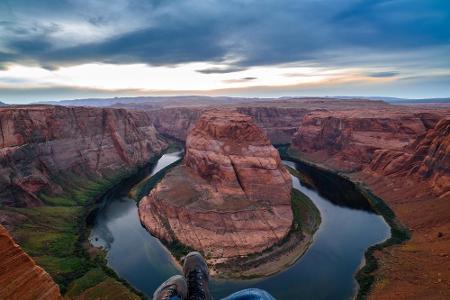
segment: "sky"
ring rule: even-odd
[[[385,96],[416,98],[450,96],[450,0],[206,0],[0,0],[0,102],[19,103],[77,98],[152,95],[218,95],[272,97],[283,96],[330,96],[334,95]]]

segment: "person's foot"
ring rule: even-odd
[[[184,275],[186,279],[188,287],[188,300],[211,300],[212,298],[209,291],[209,273],[207,265],[205,260],[199,252],[190,252],[185,258],[183,267]]]
[[[153,294],[153,300],[167,300],[178,299],[183,300],[187,299],[187,286],[186,281],[184,277],[179,275],[176,275],[171,277],[162,284],[160,286]]]

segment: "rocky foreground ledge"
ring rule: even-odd
[[[18,246],[4,227],[0,225],[0,287],[0,299],[34,299],[63,300],[59,288],[49,275],[40,267]]]
[[[139,213],[142,224],[154,235],[162,240],[167,244],[181,246],[201,251],[213,265],[222,265],[229,261],[262,252],[285,239],[292,227],[293,217],[291,206],[291,198],[292,182],[289,173],[282,163],[279,154],[262,131],[253,123],[251,118],[232,110],[213,110],[203,114],[188,135],[186,143],[186,153],[183,164],[172,169],[156,187],[140,202]]]

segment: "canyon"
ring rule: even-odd
[[[293,219],[291,207],[291,191],[292,185],[289,173],[283,166],[278,153],[263,132],[252,122],[252,118],[232,110],[214,110],[203,113],[189,132],[186,141],[186,152],[183,164],[172,169],[152,191],[140,201],[139,212],[142,224],[153,234],[169,244],[177,242],[204,253],[210,263],[225,262],[230,259],[264,251],[283,239],[290,230]]]
[[[189,130],[202,113],[212,107],[221,108],[234,109],[241,113],[251,116],[258,127],[262,129],[274,145],[281,144],[289,144],[293,136],[297,131],[304,116],[311,112],[327,110],[332,111],[348,111],[361,110],[370,108],[375,109],[392,109],[393,106],[380,101],[358,100],[339,100],[337,103],[328,99],[318,98],[309,98],[305,99],[293,99],[285,100],[279,99],[275,101],[264,100],[254,101],[243,101],[236,103],[224,103],[210,102],[210,106],[200,105],[194,105],[196,102],[174,105],[169,103],[165,105],[160,105],[156,108],[150,104],[129,104],[115,105],[112,107],[117,107],[140,111],[145,111],[154,121],[154,126],[160,133],[185,142]]]
[[[132,169],[147,162],[155,153],[159,153],[167,144],[160,139],[148,116],[144,113],[115,109],[106,109],[74,107],[40,106],[0,108],[0,198],[3,206],[30,207],[42,205],[44,201],[38,195],[42,193],[52,196],[63,193],[62,183],[58,183],[55,177],[69,177],[70,174],[92,179]]]
[[[376,252],[379,268],[374,272],[375,282],[370,297],[375,299],[410,298],[419,295],[425,298],[436,297],[436,299],[448,298],[450,277],[446,264],[448,257],[450,225],[449,219],[450,203],[449,189],[450,181],[448,140],[450,140],[448,128],[448,116],[450,112],[448,105],[436,106],[426,105],[397,106],[378,101],[329,101],[322,99],[301,100],[263,101],[246,106],[237,104],[229,105],[252,116],[257,124],[271,137],[272,144],[292,143],[292,149],[303,159],[341,174],[366,187],[387,202],[402,223],[410,229],[411,239],[397,246],[392,246]],[[179,119],[185,118],[187,124],[192,124],[199,113],[190,108],[190,113],[180,114]],[[181,139],[185,136],[188,126],[180,127],[175,126],[170,128]],[[170,123],[167,119],[156,126],[161,132],[165,132]],[[162,110],[182,111],[177,108],[170,107]],[[283,118],[283,114],[289,117]]]
[[[143,104],[122,103],[108,108],[40,105],[0,107],[0,223],[5,226],[19,245],[56,280],[65,294],[72,286],[64,278],[81,278],[89,273],[75,271],[85,266],[85,258],[78,256],[76,249],[80,235],[78,224],[84,223],[84,206],[94,202],[95,197],[159,155],[172,140],[188,142],[189,146],[183,165],[167,176],[171,181],[163,180],[146,199],[169,194],[168,190],[182,180],[190,181],[183,193],[202,193],[221,203],[216,188],[231,198],[234,194],[247,197],[231,164],[217,174],[209,173],[210,166],[205,161],[221,162],[221,156],[212,156],[205,150],[207,138],[221,131],[210,133],[204,123],[190,139],[187,134],[194,129],[202,114],[213,108],[231,110],[249,116],[268,138],[259,147],[269,149],[270,144],[291,144],[290,153],[294,156],[338,173],[369,189],[384,200],[394,211],[399,221],[410,229],[411,239],[399,245],[391,246],[375,252],[379,267],[373,272],[375,281],[369,296],[374,299],[411,298],[444,299],[450,297],[448,288],[450,280],[447,264],[450,246],[450,212],[449,121],[450,109],[446,106],[396,106],[379,101],[312,98],[311,99],[243,100],[213,104],[203,99],[201,103],[192,102],[187,105],[181,100],[175,103]],[[208,239],[203,249],[213,257],[233,257],[261,250],[281,237],[290,225],[288,212],[282,209],[280,214],[287,218],[275,234],[242,241],[240,251],[226,243],[222,254],[212,251],[216,238]],[[191,212],[168,205],[164,207],[155,207],[171,216],[171,223],[178,219],[191,220]],[[96,287],[113,286],[122,291],[128,289],[114,278],[106,276],[106,281],[96,282]],[[256,222],[244,225],[260,232],[267,230],[269,226]],[[170,240],[173,234],[159,224],[157,235]],[[203,214],[204,221],[217,225],[215,215]],[[234,185],[228,186],[219,180],[224,176],[230,176]],[[271,149],[265,154],[275,162],[279,160]],[[250,194],[259,200],[258,189],[250,189]],[[178,234],[177,238],[188,244],[188,238]],[[261,206],[261,215],[267,214],[267,208]],[[254,160],[236,162],[251,165]],[[122,298],[134,299],[132,293]],[[252,204],[248,202],[235,201],[242,205]],[[282,204],[274,206],[284,208],[286,203]],[[235,222],[229,225],[239,228]],[[89,249],[90,256],[95,250]]]
[[[375,281],[374,288],[369,298],[373,299],[412,298],[442,299],[450,296],[448,286],[450,279],[447,264],[450,246],[450,224],[449,220],[450,202],[450,121],[447,110],[430,112],[413,111],[407,108],[407,111],[394,110],[381,116],[378,111],[337,112],[324,112],[312,113],[304,118],[298,131],[293,138],[291,149],[292,154],[324,167],[345,175],[355,182],[360,182],[388,203],[402,223],[410,229],[411,239],[403,243],[376,251],[375,255],[378,260],[378,268],[375,272]]]
[[[88,285],[90,292],[105,296],[110,292],[115,293],[123,299],[133,299],[137,298],[124,285],[89,261],[102,254],[89,248],[84,241],[85,219],[97,197],[142,166],[147,164],[168,146],[156,131],[147,115],[140,112],[131,112],[121,109],[46,106],[40,105],[0,108],[0,223],[8,229],[14,238],[31,257],[51,275],[60,286],[63,293],[73,294],[72,290],[78,290],[78,284],[95,275]]]

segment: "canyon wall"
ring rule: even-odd
[[[304,117],[292,142],[294,148],[314,159],[323,161],[336,169],[350,171],[359,171],[371,162],[377,150],[395,151],[403,149],[414,142],[419,136],[424,135],[443,116],[435,113],[411,113],[393,109],[385,112],[377,110],[326,111],[310,113]]]
[[[381,115],[379,111],[364,111],[318,112],[310,113],[304,117],[296,134],[293,139],[292,148],[302,153],[304,157],[321,163],[336,170],[352,173],[360,172],[376,176],[403,177],[418,177],[417,179],[431,183],[438,196],[448,192],[449,177],[448,134],[447,126],[448,120],[444,113],[418,112],[414,113],[397,110],[392,110]]]
[[[314,112],[305,116],[293,140],[291,152],[303,158],[339,172],[343,172],[354,181],[360,182],[384,200],[394,211],[399,220],[411,230],[411,239],[402,244],[386,248],[374,254],[378,259],[378,268],[375,272],[375,283],[369,299],[445,299],[450,297],[448,286],[450,279],[448,268],[448,250],[450,246],[450,143],[450,110],[444,108],[440,110],[424,110],[420,108],[407,107],[387,110],[343,112],[334,111]]]
[[[142,112],[131,112],[121,109],[106,109],[75,107],[41,106],[25,106],[21,107],[0,108],[0,202],[2,206],[10,206],[29,207],[43,205],[39,193],[54,195],[63,193],[66,187],[62,182],[63,178],[74,175],[92,179],[106,177],[110,177],[148,162],[150,158],[161,151],[167,144],[159,138],[149,116]]]
[[[150,116],[143,112],[130,112],[123,109],[72,107],[33,105],[0,108],[0,224],[4,225],[24,250],[50,274],[64,293],[75,289],[79,293],[84,293],[83,289],[74,288],[90,271],[99,273],[97,264],[92,262],[85,254],[96,255],[84,240],[86,216],[95,199],[124,176],[128,176],[140,166],[148,163],[167,147],[167,143],[159,135],[153,125],[153,121]],[[8,281],[21,288],[35,282],[31,275],[37,268],[28,264],[29,272],[24,275],[17,272],[9,273]],[[53,299],[45,294],[46,284],[39,285],[39,280],[37,284],[29,285],[27,291],[13,291],[18,295],[36,295],[36,300],[40,294],[46,295],[41,299]],[[124,285],[100,271],[105,283],[115,291],[121,290],[135,298]],[[97,280],[97,285],[85,292],[93,293],[102,298],[108,294]],[[25,259],[23,254],[16,263]],[[43,279],[47,280],[45,276],[37,274]]]
[[[293,218],[290,204],[291,180],[289,173],[283,166],[277,151],[272,145],[261,129],[254,125],[250,117],[228,110],[206,112],[199,119],[189,133],[186,143],[186,154],[182,165],[171,170],[161,182],[141,201],[139,211],[141,222],[153,234],[169,243],[176,241],[202,252],[210,259],[226,259],[263,251],[282,239],[289,231]]]
[[[306,108],[279,107],[273,106],[272,107],[268,106],[240,106],[235,109],[244,114],[252,117],[258,127],[262,128],[270,140],[272,144],[286,144],[290,143],[293,136],[296,132],[301,121],[306,114],[311,111]]]
[[[290,108],[263,106],[236,106],[235,109],[239,112],[252,117],[254,121],[265,133],[270,139],[272,144],[283,144],[290,143],[292,137],[297,130],[299,124],[304,115],[310,111],[304,108]],[[189,131],[203,112],[209,108],[193,107],[176,107],[174,108],[163,108],[155,110],[145,110],[154,120],[154,126],[160,133],[180,140],[185,141]]]
[[[183,106],[184,102],[176,103],[170,102],[170,99],[163,103],[158,107],[148,104],[138,104],[134,103],[118,106],[132,110],[145,111],[154,121],[155,128],[162,134],[185,141],[189,130],[202,113],[212,107],[230,109],[234,109],[241,113],[251,116],[256,124],[261,128],[269,138],[273,144],[286,144],[290,143],[293,136],[296,132],[304,116],[309,113],[317,111],[342,111],[370,109],[389,109],[395,107],[382,101],[376,101],[356,99],[349,100],[322,98],[294,98],[290,99],[264,100],[240,99],[241,103],[229,104],[211,101],[207,103],[193,99]]]
[[[186,107],[178,107],[174,108],[164,108],[153,110],[144,110],[154,121],[153,123],[156,129],[162,134],[170,137],[175,138],[181,141],[185,141],[189,130],[205,109],[206,108]]]
[[[450,118],[443,118],[437,122],[435,126],[428,130],[402,151],[385,150],[385,149],[375,151],[373,160],[371,162],[368,170],[385,176],[396,177],[416,177],[421,181],[428,182],[433,192],[439,197],[450,197]]]
[[[35,300],[45,300],[62,299],[59,288],[48,274],[40,267],[18,246],[5,228],[0,225],[0,299]]]

